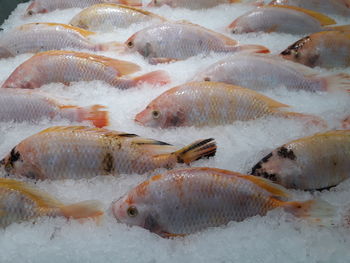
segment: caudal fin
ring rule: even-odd
[[[334,75],[330,75],[323,77],[323,79],[325,82],[325,90],[328,91],[332,92],[333,91],[343,91],[350,92],[350,75],[349,75],[345,73],[342,73]]]
[[[290,119],[294,119],[306,121],[307,124],[318,126],[325,128],[329,127],[328,126],[327,122],[323,119],[317,116],[309,114],[306,114],[294,112],[290,112],[276,111],[276,115],[280,117]]]
[[[177,156],[178,163],[184,163],[189,164],[192,162],[202,158],[207,157],[215,156],[217,147],[215,142],[213,138],[209,138],[211,139],[200,140],[193,143],[173,153]]]
[[[170,77],[167,72],[160,70],[156,71],[154,71],[146,74],[139,77],[134,78],[134,81],[136,82],[136,86],[137,85],[144,83],[152,84],[157,85],[165,85],[171,82]]]
[[[104,43],[96,45],[95,49],[97,50],[95,51],[114,51],[119,52],[121,53],[125,51],[125,47],[124,43],[116,42],[106,42],[108,43]]]
[[[85,201],[77,203],[60,207],[60,210],[63,216],[67,218],[79,219],[86,218],[97,218],[103,215],[103,211],[100,209],[101,205],[99,201]]]
[[[234,46],[232,47],[237,49],[233,50],[237,52],[254,53],[270,53],[270,50],[264,46],[260,45],[239,45],[238,46]]]
[[[77,109],[78,113],[78,120],[76,121],[83,121],[87,120],[92,122],[95,127],[101,128],[109,125],[109,115],[108,111],[102,110],[100,109],[104,109],[107,107],[100,105],[94,105],[92,106],[84,107],[80,107]]]
[[[292,213],[294,216],[305,219],[311,223],[316,224],[322,226],[332,226],[336,225],[335,220],[336,212],[336,208],[332,205],[325,201],[320,199],[314,199],[316,200],[311,200],[303,202],[286,202],[282,205],[286,211]]]

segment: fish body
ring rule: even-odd
[[[77,8],[85,8],[95,4],[107,3],[124,4],[136,6],[141,6],[142,2],[139,0],[33,0],[31,4],[28,7],[26,11],[26,15],[29,16],[39,13],[45,13],[53,11],[58,9]]]
[[[171,89],[165,92],[151,102],[143,111],[136,115],[135,121],[145,126],[163,128],[187,126],[196,126],[198,127],[231,124],[237,121],[245,121],[252,120],[266,116],[297,117],[298,113],[285,112],[279,109],[289,106],[273,100],[261,94],[249,89],[217,82],[191,82]]]
[[[258,54],[245,54],[237,53],[221,60],[217,62],[200,72],[198,72],[192,80],[195,81],[206,81],[223,82],[230,84],[248,88],[259,91],[284,87],[290,90],[301,90],[313,92],[322,91],[345,90],[349,89],[350,83],[350,76],[345,74],[329,75],[321,75],[317,72],[300,64],[285,60],[275,56],[262,55]]]
[[[132,36],[125,42],[127,47],[131,51],[136,51],[146,58],[152,63],[168,62],[174,60],[181,60],[201,54],[207,55],[211,52],[235,52],[244,49],[253,49],[257,52],[269,52],[265,47],[252,45],[241,46],[234,40],[223,35],[197,25],[186,22],[180,22],[174,23],[170,22],[166,22],[161,24],[153,25],[139,31]]]
[[[59,201],[38,189],[33,187],[26,183],[10,179],[0,178],[0,227],[5,227],[12,223],[34,219],[34,218],[46,216],[53,217],[63,216],[69,218],[77,218],[75,219],[90,217],[100,217],[103,213],[99,208],[100,204],[96,201],[87,201],[71,205],[65,205]]]
[[[218,5],[223,4],[227,4],[241,2],[238,0],[191,0],[193,1],[185,0],[152,0],[149,5],[150,6],[155,6],[159,7],[160,6],[167,5],[174,8],[178,8],[197,9],[204,9],[211,8]]]
[[[229,26],[229,30],[234,33],[264,32],[268,33],[273,32],[296,34],[301,34],[317,32],[324,30],[323,26],[337,23],[332,19],[321,14],[298,8],[286,6],[273,6],[266,6],[257,8],[244,14],[233,21]]]
[[[350,14],[350,1],[348,0],[306,0],[308,1],[302,0],[274,0],[269,4],[276,5],[285,5],[294,6],[307,9],[312,10],[323,13],[339,15],[345,16],[349,16]]]
[[[140,70],[139,66],[133,63],[92,54],[70,51],[47,51],[35,55],[26,61],[17,68],[15,70],[1,87],[6,88],[19,88],[32,89],[41,87],[43,85],[51,83],[62,83],[67,84],[78,81],[85,81],[100,80],[105,82],[114,87],[124,89],[135,86],[143,82],[147,82],[156,84],[169,81],[166,72],[158,71],[138,77],[133,79],[124,77],[124,75],[128,75]]]
[[[339,130],[337,131],[331,131],[295,140],[284,145],[276,149],[261,160],[258,164],[253,167],[252,174],[257,176],[261,176],[269,179],[288,188],[292,188],[306,190],[314,190],[328,188],[336,185],[350,177],[350,163],[349,159],[350,151],[350,130]]]
[[[286,59],[303,64],[310,67],[321,67],[325,68],[346,67],[350,67],[350,32],[346,31],[329,31],[325,32],[319,32],[303,38],[294,43],[280,54]]]
[[[56,100],[44,93],[30,92],[22,90],[6,89],[0,89],[0,122],[29,122],[34,123],[46,118],[49,119],[67,119],[75,122],[90,121],[97,127],[103,127],[108,125],[108,111],[102,110],[105,106],[96,105],[85,107],[81,107],[70,105],[65,105]]]
[[[120,28],[125,28],[130,26],[131,24],[147,22],[152,20],[163,21],[166,19],[145,10],[123,5],[111,4],[97,4],[99,5],[94,5],[83,10],[74,17],[70,22],[71,25],[88,30],[99,31],[107,31],[114,30]]]
[[[1,163],[5,169],[10,174],[24,176],[34,179],[70,179],[91,178],[98,175],[113,175],[139,173],[144,173],[159,168],[172,168],[178,163],[189,163],[203,157],[214,155],[216,150],[215,142],[211,139],[198,141],[188,146],[181,149],[163,142],[142,138],[136,135],[102,129],[92,128],[81,126],[59,126],[49,128],[24,140],[19,144],[5,157]]]
[[[154,176],[132,189],[124,196],[112,204],[112,210],[114,215],[119,222],[134,226],[139,226],[164,237],[181,236],[193,233],[209,227],[215,227],[224,225],[231,221],[242,221],[247,218],[258,215],[264,215],[269,211],[278,207],[283,207],[297,216],[304,217],[299,211],[304,209],[311,214],[313,201],[305,202],[287,202],[283,200],[289,197],[287,190],[266,180],[256,180],[261,178],[213,168],[191,168],[171,171],[164,174]],[[324,208],[330,206],[324,204]]]
[[[20,26],[9,32],[4,33],[0,40],[0,58],[4,58],[18,55],[24,53],[36,53],[51,50],[57,50],[67,48],[80,49],[84,49],[93,51],[102,50],[107,47],[102,44],[95,44],[89,41],[88,36],[95,33],[78,28],[62,24],[52,23],[32,23]]]

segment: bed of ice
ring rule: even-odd
[[[147,178],[148,175],[124,175],[117,177],[108,176],[76,181],[70,180],[52,182],[48,181],[36,183],[38,187],[47,191],[64,202],[71,203],[89,199],[96,199],[102,202],[107,212],[101,223],[97,225],[93,222],[80,223],[59,218],[43,218],[35,221],[11,225],[5,229],[0,229],[0,262],[201,262],[348,262],[350,257],[350,230],[343,228],[331,228],[311,226],[299,221],[286,220],[286,215],[279,211],[272,211],[267,216],[250,218],[240,223],[233,222],[226,226],[208,229],[185,238],[163,239],[139,227],[130,227],[116,222],[109,211],[110,203]],[[321,131],[320,127],[311,127],[302,122],[270,118],[213,128],[183,128],[166,131],[147,128],[136,125],[133,121],[134,116],[147,105],[150,101],[169,88],[187,81],[199,70],[224,57],[226,54],[213,54],[204,58],[200,56],[172,64],[152,66],[147,64],[140,55],[135,54],[119,55],[112,52],[100,52],[99,54],[132,61],[142,66],[142,73],[158,69],[163,69],[169,72],[173,83],[163,87],[153,87],[146,85],[123,91],[115,89],[101,82],[79,82],[68,87],[61,84],[49,84],[40,89],[56,96],[63,96],[75,101],[77,105],[101,104],[108,106],[111,117],[110,129],[129,132],[183,146],[197,139],[215,137],[219,148],[215,158],[196,162],[194,166],[207,166],[227,169],[245,173],[259,160],[272,149],[291,140]],[[291,105],[294,111],[315,114],[324,118],[330,123],[330,129],[340,127],[339,121],[350,114],[350,97],[343,93],[335,94],[312,94],[305,92],[291,92],[282,87],[278,90],[263,93],[283,103]],[[166,7],[149,9],[172,20],[185,19],[225,34],[225,27],[236,17],[254,7],[238,4],[219,6],[210,10],[194,11]],[[50,122],[44,120],[39,124],[30,124],[0,123],[0,157],[6,154],[18,143],[25,138],[49,126],[70,124],[65,121]],[[15,26],[30,22],[54,22],[67,23],[80,9],[62,10],[25,19],[21,17],[28,4],[20,4],[10,17],[2,26],[5,31]],[[265,45],[274,53],[278,53],[302,36],[282,34],[251,34],[233,36],[243,43],[252,43]],[[350,201],[350,181],[348,180],[332,190],[314,194],[335,205],[343,205]],[[135,32],[146,25],[142,24],[112,32],[96,35],[94,42],[124,41]],[[32,55],[24,54],[16,57],[0,60],[0,82],[4,81],[15,68]],[[294,191],[296,199],[307,199],[312,197],[310,193]],[[350,22],[342,17],[333,17],[342,25]],[[350,72],[350,68],[333,72]],[[324,70],[316,69],[324,73],[331,73]]]

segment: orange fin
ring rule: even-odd
[[[92,105],[94,106],[83,107],[79,107],[77,108],[78,112],[78,121],[83,121],[87,120],[92,122],[95,127],[101,128],[109,125],[109,115],[108,111],[102,110],[100,110],[106,108],[105,106],[99,105]]]
[[[317,116],[309,114],[298,113],[296,112],[291,112],[275,111],[275,112],[277,116],[289,119],[297,119],[306,121],[308,124],[312,125],[321,126],[319,127],[327,128],[328,126],[327,122],[323,119]]]
[[[57,208],[63,205],[62,204],[62,203],[57,200],[49,195],[49,194],[42,191],[33,187],[26,183],[20,181],[9,179],[4,178],[0,178],[0,188],[11,189],[17,191],[31,199],[34,202],[41,208]]]
[[[85,201],[81,202],[69,205],[65,205],[60,207],[60,210],[63,216],[67,218],[79,219],[86,218],[97,218],[103,215],[103,211],[100,209],[101,205],[99,201]]]
[[[264,189],[270,193],[274,196],[280,197],[284,197],[286,198],[290,197],[290,194],[289,194],[287,189],[286,189],[282,186],[276,184],[272,182],[271,181],[261,177],[259,177],[248,175],[241,175],[237,174],[237,176],[245,180],[251,181],[253,183]]]
[[[119,3],[130,6],[142,6],[142,0],[118,0],[118,4]]]
[[[140,8],[136,8],[131,6],[121,4],[117,6],[127,9],[143,14],[147,16],[151,16],[150,17],[159,19],[163,21],[167,21],[167,19],[154,13],[148,11]],[[113,6],[114,5],[108,4],[104,4],[107,5]]]
[[[148,151],[154,155],[158,155],[163,154],[169,153],[167,154],[174,152],[177,148],[177,147],[172,145],[165,142],[155,140],[146,138],[144,138],[137,136],[132,140],[132,144],[137,144],[135,145],[141,146]]]
[[[19,27],[17,28],[20,30],[31,30],[33,25],[34,26],[41,25],[45,26],[56,27],[63,27],[66,29],[71,30],[77,32],[83,36],[86,37],[96,34],[95,32],[90,31],[86,30],[76,27],[67,24],[57,23],[29,23],[31,24],[26,24]]]
[[[199,140],[173,153],[171,153],[177,156],[178,163],[184,163],[189,164],[194,161],[195,161],[204,157],[208,157],[215,156],[217,147],[214,138],[209,138],[211,139]]]
[[[350,92],[350,75],[349,75],[345,73],[339,73],[339,74],[324,76],[323,79],[325,80],[326,84],[326,90],[331,92],[334,91],[343,91]]]
[[[253,53],[270,53],[270,50],[264,46],[260,45],[238,45],[234,47],[231,46],[226,48],[232,48],[232,51],[236,52]]]
[[[167,72],[160,70],[156,71],[154,71],[141,76],[137,77],[133,79],[136,83],[136,85],[138,85],[142,83],[145,83],[157,85],[165,85],[171,82],[170,77]]]
[[[96,45],[95,49],[97,50],[95,51],[114,51],[119,52],[121,53],[125,51],[125,47],[124,43],[116,42],[106,42],[108,43],[104,43]]]
[[[331,25],[336,24],[336,21],[333,19],[321,13],[316,12],[311,10],[305,9],[298,7],[294,6],[282,5],[271,5],[271,7],[282,8],[290,9],[305,13],[306,14],[314,18],[319,21],[321,25],[325,26],[326,25]]]
[[[325,30],[332,31],[350,31],[350,25],[342,25],[340,26],[330,26],[324,27]]]
[[[310,222],[322,226],[331,226],[335,225],[334,220],[336,213],[336,208],[327,202],[320,199],[315,200],[311,200],[303,202],[293,201],[295,202],[285,202],[280,205],[287,211],[291,213],[295,216],[305,219]]]

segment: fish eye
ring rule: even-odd
[[[208,77],[206,77],[205,76],[204,81],[210,81],[212,80]]]
[[[31,10],[30,10],[26,13],[30,16],[34,15],[33,14],[33,11]]]
[[[131,48],[134,46],[133,42],[131,41],[130,40],[127,44],[128,47]]]
[[[152,110],[152,115],[154,119],[158,119],[160,116],[160,112],[156,110],[154,110],[153,112]]]
[[[138,215],[138,211],[136,207],[132,206],[131,206],[127,209],[127,213],[129,217],[136,217]]]

